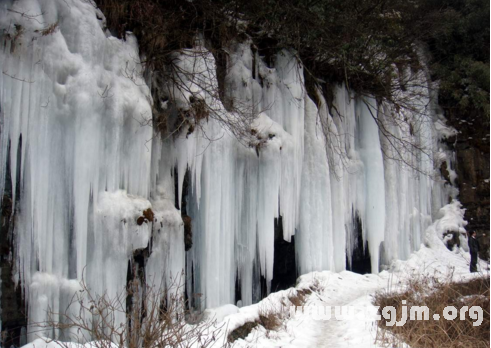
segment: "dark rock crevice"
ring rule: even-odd
[[[14,270],[13,256],[14,252],[13,245],[14,236],[13,236],[15,216],[17,214],[19,205],[13,203],[13,188],[11,175],[10,156],[10,141],[7,150],[6,170],[4,192],[1,202],[0,227],[0,248],[1,296],[0,300],[1,308],[1,317],[2,326],[1,345],[5,347],[15,346],[19,346],[26,343],[25,330],[27,326],[27,315],[26,311],[27,307],[23,296],[22,287],[15,283],[13,278]],[[16,201],[18,204],[21,191],[20,175],[21,150],[17,153],[16,194]],[[19,149],[22,147],[22,137],[19,143]]]
[[[362,230],[362,224],[361,220],[358,215],[356,215],[354,224],[355,232],[354,230],[355,245],[351,255],[351,263],[347,255],[346,262],[346,269],[356,273],[363,274],[371,273],[371,259],[369,251],[369,247],[368,242],[363,243]]]
[[[295,254],[295,243],[294,236],[292,236],[291,242],[285,241],[283,237],[283,229],[282,216],[275,218],[274,225],[275,229],[274,250],[274,257],[273,276],[271,284],[271,292],[287,289],[290,287],[294,286],[297,278],[297,272]]]

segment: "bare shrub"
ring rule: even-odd
[[[212,2],[184,2],[175,0],[160,2],[152,0],[97,0],[96,4],[106,16],[107,27],[117,36],[124,38],[127,31],[132,31],[138,39],[140,55],[138,62],[142,69],[126,69],[124,74],[137,84],[144,80],[152,86],[152,95],[154,103],[151,117],[147,115],[146,125],[152,124],[157,133],[166,138],[179,136],[183,134],[187,137],[198,128],[207,137],[203,124],[211,118],[215,120],[242,143],[247,146],[252,121],[256,118],[258,111],[254,109],[254,105],[244,104],[237,100],[225,100],[222,65],[226,64],[226,52],[222,47],[233,39],[237,40],[235,25],[231,25],[221,6]],[[190,67],[182,64],[194,60]]]
[[[462,282],[454,282],[450,279],[442,280],[428,276],[412,278],[406,282],[404,292],[396,293],[384,291],[375,296],[374,304],[381,309],[388,306],[393,306],[396,310],[398,322],[402,316],[402,301],[405,300],[409,316],[411,306],[427,306],[429,310],[429,320],[407,320],[403,326],[388,326],[385,318],[378,322],[379,328],[377,334],[377,338],[379,342],[388,346],[404,342],[414,348],[425,347],[489,347],[490,342],[489,285],[489,275]],[[473,321],[466,312],[465,320],[460,320],[461,308],[465,307],[480,306],[483,310],[483,322],[478,326],[473,326]],[[453,320],[446,320],[443,316],[443,309],[448,306],[456,307],[459,316]],[[440,314],[440,320],[433,320],[433,314]]]
[[[83,280],[80,282],[81,289],[74,294],[68,307],[61,313],[48,312],[48,318],[47,322],[35,324],[39,328],[53,330],[58,344],[64,348],[71,348],[71,342],[90,343],[97,348],[104,348],[113,347],[113,343],[121,347],[135,348],[164,347],[178,347],[185,348],[194,346],[207,347],[218,342],[220,327],[216,326],[216,321],[204,320],[195,324],[190,324],[187,319],[190,315],[187,309],[182,287],[176,278],[169,287],[143,285],[137,280],[130,282],[127,289],[114,297],[109,297],[106,292],[101,295],[93,293]]]

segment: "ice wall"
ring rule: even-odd
[[[125,289],[129,261],[134,250],[148,247],[151,239],[153,252],[148,262],[147,278],[161,278],[180,273],[184,264],[182,229],[182,219],[173,204],[165,204],[165,193],[154,189],[150,195],[153,129],[147,124],[151,118],[151,101],[149,89],[138,76],[138,51],[136,41],[130,34],[126,42],[107,36],[101,28],[103,16],[87,1],[3,1],[0,5],[1,46],[0,63],[3,72],[0,76],[1,142],[0,193],[3,197],[8,157],[10,162],[15,219],[14,259],[17,280],[24,287],[30,322],[46,321],[48,308],[54,312],[63,311],[82,276],[93,293],[106,292],[112,298]],[[153,209],[155,220],[138,225],[137,220],[148,207]],[[43,30],[56,23],[53,33],[43,34]],[[120,313],[119,321],[124,319],[124,313]],[[168,181],[173,181],[168,171]],[[159,180],[166,180],[163,173]]]
[[[361,220],[362,238],[368,242],[373,272],[394,259],[405,258],[422,244],[424,231],[439,208],[446,204],[450,193],[434,170],[445,160],[451,169],[451,158],[440,144],[434,122],[443,122],[426,94],[417,101],[419,109],[401,111],[367,97],[359,97],[341,86],[334,88],[332,106],[318,93],[316,105],[305,91],[302,65],[294,53],[286,50],[276,54],[274,66],[267,66],[247,43],[231,45],[224,84],[227,101],[243,111],[227,111],[213,93],[218,87],[214,57],[197,40],[196,47],[174,57],[184,73],[179,78],[187,88],[165,85],[180,110],[192,110],[190,96],[202,98],[213,112],[191,132],[189,122],[177,136],[163,137],[151,128],[153,102],[145,80],[141,79],[137,42],[129,32],[124,42],[103,31],[103,15],[88,2],[72,0],[20,0],[0,3],[0,67],[0,141],[1,145],[0,197],[8,184],[13,186],[15,208],[14,255],[16,279],[24,288],[31,322],[46,320],[47,307],[61,311],[83,278],[92,290],[115,296],[126,288],[128,265],[135,251],[146,249],[149,254],[145,267],[147,282],[169,282],[186,268],[188,296],[201,293],[199,306],[212,307],[235,302],[235,282],[239,285],[244,306],[260,298],[262,281],[269,290],[273,274],[275,218],[283,217],[283,237],[287,242],[295,235],[298,274],[319,270],[342,271],[350,260],[357,239],[355,219]],[[181,213],[175,206],[181,207],[185,172],[190,173],[186,212],[192,218],[193,247],[185,253]],[[378,126],[382,125],[398,138],[417,144],[422,151],[408,151],[394,161],[405,143],[394,143]],[[253,117],[238,139],[226,125],[234,124],[246,112]],[[137,222],[144,210],[151,208],[154,214],[154,221]],[[5,182],[8,167],[13,182]],[[42,31],[55,23],[54,32]]]
[[[178,79],[186,84],[185,93],[181,89],[170,96],[185,110],[193,110],[190,101],[197,96],[211,104],[219,117],[212,117],[191,132],[186,127],[174,144],[178,177],[178,194],[182,192],[184,172],[188,169],[192,179],[187,212],[193,219],[194,246],[187,254],[189,297],[194,292],[202,293],[202,304],[209,308],[235,301],[235,280],[240,286],[241,303],[246,305],[257,300],[262,276],[269,288],[273,275],[274,239],[274,219],[283,216],[283,238],[287,241],[295,235],[298,272],[303,273],[321,269],[344,270],[359,239],[355,218],[361,222],[361,238],[367,243],[371,259],[371,268],[374,273],[394,259],[405,258],[422,244],[425,229],[432,221],[433,206],[443,206],[451,194],[435,170],[441,164],[438,136],[434,124],[439,118],[425,89],[413,94],[418,96],[406,110],[378,103],[373,98],[356,96],[341,86],[335,87],[333,105],[330,109],[319,91],[317,106],[305,92],[302,67],[293,52],[285,51],[276,54],[274,67],[269,67],[250,49],[251,43],[231,45],[225,81],[225,100],[254,112],[254,119],[238,140],[227,127],[239,114],[241,110],[228,111],[209,93],[217,89],[214,57],[199,44],[192,50],[187,50],[177,60],[183,73]],[[423,73],[416,77],[418,84],[427,83]]]

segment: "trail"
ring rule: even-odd
[[[365,348],[382,347],[376,343],[377,323],[374,317],[372,321],[346,320],[336,320],[334,306],[372,307],[373,295],[380,291],[397,291],[410,278],[424,275],[446,279],[450,277],[455,281],[468,279],[479,275],[469,273],[469,254],[462,250],[454,252],[448,250],[445,246],[432,242],[430,237],[431,248],[423,245],[418,252],[414,253],[406,261],[395,261],[391,264],[390,271],[384,271],[378,274],[370,274],[362,275],[346,271],[338,273],[327,271],[310,273],[300,277],[296,289],[303,289],[307,288],[316,289],[307,298],[306,306],[331,306],[331,320],[315,320],[310,313],[298,312],[283,322],[280,329],[271,331],[266,330],[260,326],[244,340],[236,340],[236,347],[271,347],[280,348],[323,347],[344,348],[348,347]],[[237,316],[253,318],[255,313],[262,305],[259,304],[241,309]],[[269,295],[270,303],[279,303],[285,295],[285,291]],[[488,264],[481,260],[479,266],[483,273],[488,273]]]
[[[305,318],[305,324],[310,326],[317,332],[313,346],[318,347],[378,347],[375,343],[376,331],[376,321],[342,320],[337,320],[335,313],[334,306],[352,306],[356,308],[367,307],[374,307],[371,303],[373,294],[380,290],[386,288],[390,279],[390,274],[374,275],[373,274],[361,275],[350,272],[342,272],[340,273],[332,273],[324,280],[322,285],[325,289],[319,294],[315,294],[311,297],[309,305],[316,306],[331,306],[331,318],[328,320],[314,320],[311,318]],[[302,346],[302,342],[299,341],[297,347]]]

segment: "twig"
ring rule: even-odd
[[[3,74],[10,77],[11,78],[18,81],[23,82],[29,83],[33,83],[36,81],[30,81],[23,79],[18,78],[14,75],[11,75],[4,71],[2,71]]]

